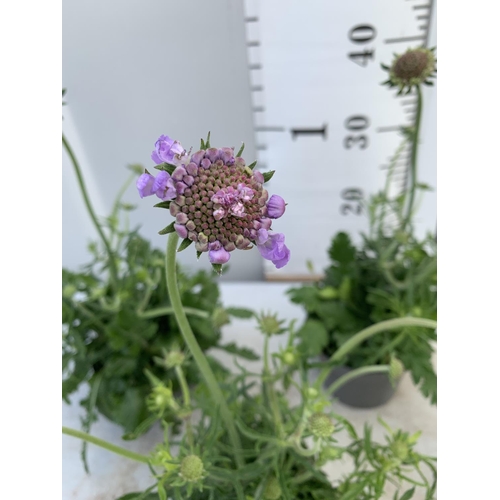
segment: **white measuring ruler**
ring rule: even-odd
[[[278,270],[266,262],[265,272],[267,280],[305,279],[311,276],[305,263],[310,259],[319,273],[328,263],[327,252],[332,236],[339,230],[348,231],[358,242],[358,233],[368,228],[358,197],[373,194],[382,187],[388,162],[402,141],[399,131],[402,126],[412,126],[415,117],[416,97],[412,94],[396,97],[396,92],[380,84],[387,79],[387,73],[381,69],[380,63],[391,64],[394,53],[403,53],[408,47],[428,46],[430,27],[434,9],[432,0],[312,0],[308,1],[272,0],[245,0],[245,15],[248,55],[259,169],[277,171],[267,186],[270,194],[280,194],[288,203],[286,214],[272,225],[276,231],[284,233],[293,258],[285,268]],[[392,192],[402,192],[406,185],[410,150],[403,150],[394,170]],[[436,221],[429,221],[433,228]]]

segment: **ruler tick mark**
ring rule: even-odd
[[[248,66],[250,70],[260,70],[262,69],[262,65],[260,64],[249,64],[249,66]]]
[[[285,127],[277,126],[256,126],[255,129],[256,131],[261,132],[281,132],[285,131]]]
[[[255,86],[251,86],[251,91],[255,92],[259,92],[264,90],[264,87],[261,85],[253,85]]]
[[[256,47],[260,46],[260,41],[248,41],[247,44],[248,47]]]
[[[258,22],[259,20],[260,19],[256,16],[250,16],[252,17],[247,17],[245,18],[245,22]]]
[[[426,37],[423,35],[415,35],[417,36],[401,37],[392,39],[388,39],[384,40],[384,43],[396,43],[412,41],[419,41],[417,40],[425,41]]]
[[[424,4],[426,5],[421,5],[413,6],[413,9],[416,10],[424,9],[428,9],[430,8],[430,4]]]

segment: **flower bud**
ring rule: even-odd
[[[263,498],[266,500],[278,500],[281,498],[282,492],[278,479],[274,476],[271,476],[266,482],[263,494]]]
[[[282,357],[283,363],[290,366],[294,365],[297,360],[295,354],[291,351],[288,350],[287,352],[286,350]]]
[[[331,436],[335,429],[334,425],[330,418],[324,413],[317,412],[310,416],[308,421],[308,425],[310,430],[313,435],[319,438],[326,438]]]
[[[400,378],[404,371],[404,367],[400,360],[395,357],[392,357],[390,361],[389,368],[389,375],[392,381],[395,381]]]
[[[396,458],[397,458],[402,461],[403,461],[408,457],[409,451],[407,444],[404,442],[399,440],[395,440],[390,446],[391,450]]]
[[[270,314],[261,314],[258,318],[258,322],[260,330],[266,335],[281,334],[286,330],[281,327],[284,322],[284,320],[277,320],[277,314],[272,315]]]
[[[201,459],[196,455],[187,455],[182,461],[180,465],[180,469],[179,473],[182,478],[189,482],[195,482],[200,481],[203,477],[205,472],[203,463]]]
[[[177,366],[181,366],[185,360],[185,356],[183,352],[179,350],[175,349],[170,351],[165,355],[165,364],[167,368],[173,368]]]

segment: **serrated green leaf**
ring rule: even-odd
[[[171,202],[172,201],[162,201],[162,202],[155,204],[154,207],[163,208],[169,209]]]
[[[299,347],[299,349],[304,355],[311,356],[319,355],[328,344],[329,338],[328,333],[324,325],[320,321],[312,319],[308,319],[300,329],[298,330],[297,335],[301,340]]]
[[[254,312],[252,310],[244,308],[229,307],[224,309],[226,310],[226,311],[229,315],[240,318],[248,319],[254,316]]]
[[[177,252],[181,252],[182,251],[188,247],[194,242],[188,238],[185,238],[180,244],[177,250]]]
[[[328,252],[330,257],[333,261],[338,263],[342,265],[346,265],[354,261],[356,256],[356,251],[355,247],[351,243],[350,238],[348,234],[344,232],[339,232],[334,238]]]
[[[167,226],[162,230],[158,232],[158,234],[163,235],[171,233],[175,231],[174,227],[174,223],[176,222],[173,222]]]
[[[273,176],[275,172],[273,169],[272,171],[264,172],[263,175],[264,178],[264,182],[268,182]]]
[[[232,343],[218,345],[218,348],[223,350],[231,354],[234,354],[245,359],[253,361],[259,360],[260,358],[254,351],[248,348],[244,347],[238,347],[235,342],[230,342]]]

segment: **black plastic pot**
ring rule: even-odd
[[[383,405],[390,400],[395,393],[400,379],[397,380],[393,387],[387,373],[369,373],[358,377],[349,381],[333,393],[333,397],[337,398],[341,402],[352,407],[365,408],[371,408]],[[342,366],[333,369],[325,381],[325,387],[329,387],[332,383],[345,374],[352,370],[348,367]]]

